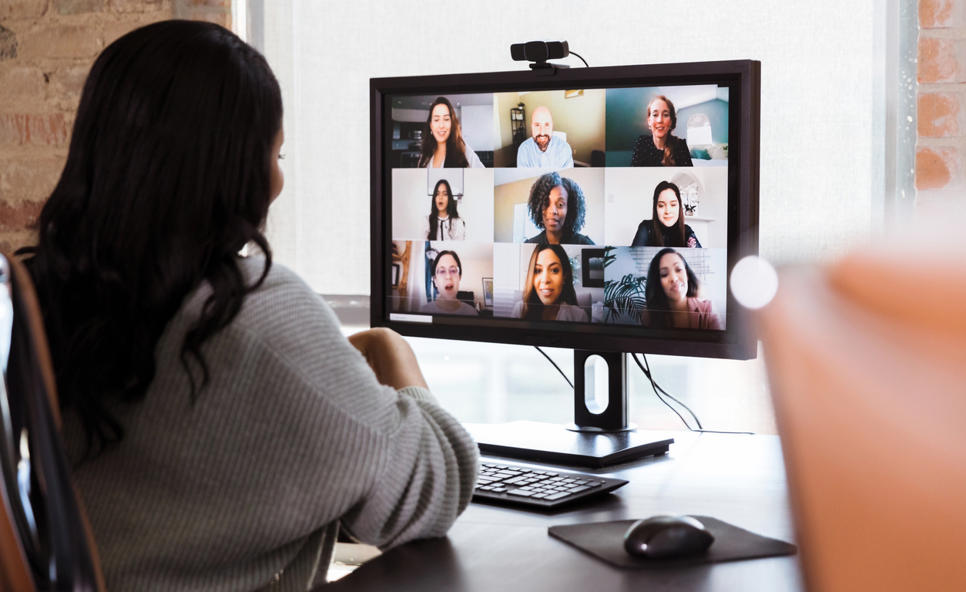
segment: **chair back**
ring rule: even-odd
[[[72,483],[69,465],[60,435],[60,418],[53,372],[39,307],[29,275],[18,261],[0,252],[0,415],[0,575],[0,590],[103,590],[104,586],[94,545],[83,509]]]

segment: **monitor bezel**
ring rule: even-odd
[[[760,94],[760,63],[754,59],[562,69],[550,71],[514,71],[378,78],[370,79],[371,244],[370,323],[372,327],[387,327],[408,336],[595,350],[738,359],[751,359],[757,355],[757,338],[749,326],[746,310],[737,303],[729,287],[727,294],[727,325],[724,331],[672,330],[635,334],[641,328],[606,324],[565,324],[558,329],[548,324],[537,324],[516,319],[489,318],[478,319],[435,317],[431,323],[391,320],[387,302],[391,278],[391,197],[386,190],[390,185],[391,170],[384,166],[385,150],[389,143],[389,96],[403,94],[454,94],[458,93],[560,90],[567,88],[608,88],[721,83],[729,84],[728,275],[741,258],[758,253]]]

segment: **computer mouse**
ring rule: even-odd
[[[637,521],[630,526],[624,536],[624,548],[629,554],[650,558],[666,558],[683,557],[699,554],[707,550],[714,540],[713,536],[701,522],[690,516],[678,516],[660,515]]]

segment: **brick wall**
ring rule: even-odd
[[[966,108],[966,0],[919,0],[918,83],[918,134],[916,150],[916,172],[917,206],[954,205],[961,207],[966,203]]]
[[[0,249],[11,250],[34,242],[33,225],[43,202],[56,184],[65,159],[75,112],[86,75],[96,56],[104,47],[126,32],[148,23],[173,17],[213,21],[226,26],[231,26],[230,0],[0,0]]]

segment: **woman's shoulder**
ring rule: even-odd
[[[255,291],[268,290],[290,290],[315,294],[305,281],[292,270],[283,264],[273,261],[261,286]],[[251,285],[259,279],[264,272],[267,258],[259,255],[240,258],[237,263],[247,286]]]
[[[284,265],[273,262],[262,283],[245,297],[237,321],[255,331],[270,333],[291,330],[293,325],[308,323],[317,326],[334,326],[338,329],[338,321],[322,297],[318,294],[296,273]],[[265,268],[265,258],[260,256],[243,258],[238,262],[246,285],[250,286],[257,282]]]
[[[640,222],[637,229],[634,237],[631,243],[632,247],[646,246],[650,235],[651,221],[650,219],[645,219]]]
[[[711,312],[712,308],[711,302],[709,300],[701,299],[697,297],[688,297],[688,303],[689,309],[693,312],[703,313],[706,314]]]
[[[557,320],[579,322],[586,322],[588,319],[586,312],[579,306],[566,303],[560,305],[557,316]]]
[[[476,153],[464,139],[464,155],[467,160],[467,166],[470,168],[486,168],[482,162],[482,161]]]
[[[546,231],[542,231],[542,232],[535,236],[524,240],[525,243],[541,243],[546,242]]]
[[[455,314],[466,315],[479,315],[478,311],[471,305],[465,302],[460,302],[460,306],[458,312]]]

